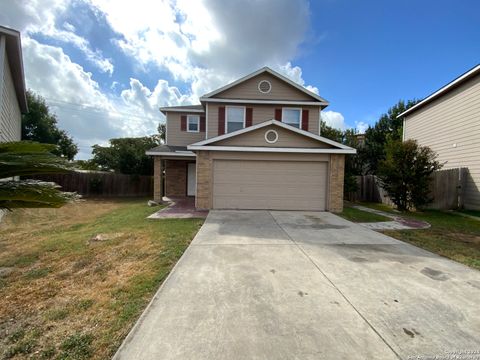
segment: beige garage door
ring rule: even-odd
[[[326,204],[328,162],[265,161],[239,160],[214,160],[213,193],[213,207],[217,209],[267,209],[290,210],[326,210]]]

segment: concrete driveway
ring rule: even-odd
[[[480,272],[349,222],[329,213],[277,211],[211,211],[205,223],[116,355],[116,359],[320,359],[415,359],[420,355],[444,355],[448,352],[477,351],[478,357],[464,357],[470,359],[480,358]]]

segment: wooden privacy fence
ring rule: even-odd
[[[433,200],[427,207],[432,209],[447,210],[462,208],[464,203],[464,193],[468,169],[466,168],[457,168],[453,169],[442,170],[434,172],[430,186],[430,195]],[[357,192],[346,194],[346,199],[352,201],[360,201],[381,203],[393,205],[393,203],[379,183],[378,178],[374,175],[365,175],[363,176],[357,176],[357,183],[358,187]]]
[[[153,176],[128,175],[112,173],[96,172],[72,172],[74,173],[63,174],[41,175],[34,176],[29,178],[52,182],[54,182],[61,186],[63,191],[72,192],[76,192],[85,197],[150,197],[153,193]]]

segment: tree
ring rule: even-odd
[[[383,187],[399,210],[404,211],[414,208],[419,209],[430,202],[429,195],[429,185],[431,180],[431,176],[434,171],[439,170],[442,166],[436,159],[437,155],[428,147],[419,146],[416,141],[412,140],[405,141],[389,139],[386,146],[385,158],[379,161],[378,172],[378,176]]]
[[[57,155],[65,157],[69,160],[73,160],[74,156],[78,153],[78,148],[71,137],[63,130],[60,130],[57,126],[58,121],[56,115],[52,114],[44,99],[40,96],[35,94],[29,89],[26,94],[29,111],[22,116],[22,139],[34,141],[47,144],[52,144],[56,145],[51,152]]]
[[[157,130],[158,130],[160,142],[163,144],[166,142],[166,123],[160,123],[158,126]]]
[[[9,178],[41,174],[62,173],[71,171],[71,166],[62,158],[51,153],[55,146],[51,145],[22,141],[24,142],[14,142],[0,143],[0,178],[4,179]],[[0,209],[27,208],[60,207],[73,200],[78,199],[78,194],[63,192],[59,190],[59,186],[54,183],[35,180],[2,180],[0,183]]]
[[[320,132],[321,136],[329,139],[334,141],[342,143],[343,141],[343,133],[340,129],[333,128],[327,125],[322,121],[320,123]]]
[[[380,118],[374,126],[367,129],[365,133],[365,145],[359,152],[359,156],[366,165],[367,172],[376,175],[379,161],[385,158],[385,145],[388,140],[398,140],[402,139],[403,123],[403,118],[397,118],[397,116],[411,107],[417,104],[420,101],[415,99],[405,102],[401,100],[395,105],[388,109],[387,114],[382,114]]]
[[[93,157],[91,161],[101,169],[107,171],[111,170],[124,174],[153,175],[153,158],[145,154],[146,151],[160,144],[160,136],[157,135],[135,138],[124,138],[110,139],[110,146],[105,147],[98,145],[93,145]]]

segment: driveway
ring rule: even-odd
[[[115,359],[269,359],[417,359],[417,355],[443,355],[447,352],[480,351],[480,272],[347,221],[329,213],[277,211],[211,211],[204,225],[123,344],[116,355]]]

